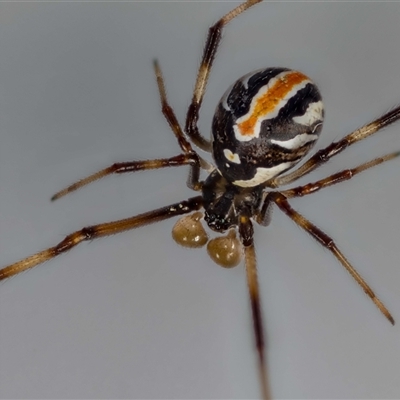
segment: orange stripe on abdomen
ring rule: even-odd
[[[309,78],[303,74],[297,71],[286,71],[271,80],[267,85],[263,86],[253,99],[250,106],[249,112],[245,115],[239,118],[236,122],[235,131],[236,135],[242,136],[244,140],[248,140],[253,137],[258,137],[257,129],[260,129],[261,122],[267,118],[268,114],[272,114],[271,118],[275,116],[286,102],[290,98],[301,88],[305,86],[305,84],[309,82]]]

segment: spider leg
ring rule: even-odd
[[[51,201],[54,201],[95,181],[108,175],[139,171],[156,169],[168,167],[173,167],[185,165],[195,165],[197,161],[190,152],[187,154],[182,154],[170,158],[150,160],[115,163],[108,167],[97,172],[74,183],[58,192],[51,197]],[[196,175],[192,178],[195,179]],[[195,184],[192,185],[194,188]]]
[[[199,182],[200,172],[200,168],[204,169],[210,172],[214,169],[214,167],[194,151],[190,143],[186,138],[173,110],[168,101],[162,72],[157,60],[154,60],[154,68],[157,81],[162,109],[163,114],[175,135],[181,148],[185,154],[192,156],[192,161],[190,164],[190,170],[187,182],[188,187],[194,190],[201,190],[201,183]]]
[[[330,160],[330,158],[340,153],[351,145],[364,139],[400,119],[400,106],[399,106],[379,118],[349,134],[337,142],[334,142],[325,148],[318,151],[306,162],[296,170],[286,175],[272,179],[268,184],[268,186],[274,188],[288,184],[311,172],[325,163]]]
[[[197,76],[195,87],[191,103],[188,109],[186,120],[185,131],[196,146],[207,152],[211,152],[211,142],[203,137],[200,133],[197,125],[199,117],[199,112],[205,92],[209,75],[218,47],[220,43],[224,26],[240,14],[252,6],[262,1],[263,0],[248,0],[238,6],[225,15],[211,27],[209,29],[207,38],[203,53],[202,59]]]
[[[280,209],[287,215],[299,226],[307,232],[315,239],[319,242],[333,254],[371,299],[386,318],[394,325],[394,319],[382,302],[378,299],[373,291],[365,281],[349,262],[337,247],[332,238],[326,234],[304,217],[292,208],[284,195],[279,192],[272,192],[267,196],[266,201],[274,201]]]
[[[0,270],[0,281],[7,278],[34,267],[39,264],[52,259],[59,255],[68,251],[82,242],[91,240],[97,238],[115,234],[167,219],[179,215],[186,214],[193,211],[198,210],[202,207],[202,196],[197,196],[183,201],[129,218],[86,227],[71,234],[55,246],[44,250],[6,267]]]
[[[279,192],[287,198],[299,197],[310,194],[314,193],[322,189],[333,185],[350,179],[361,172],[395,158],[400,156],[400,151],[391,153],[381,157],[376,158],[370,161],[351,169],[347,169],[331,175],[325,178],[318,181]]]
[[[54,194],[51,198],[52,202],[91,183],[108,175],[146,170],[180,166],[185,165],[190,165],[190,170],[187,182],[188,187],[194,190],[201,190],[201,185],[199,181],[200,173],[200,168],[210,171],[214,168],[207,161],[203,159],[192,149],[191,145],[186,139],[173,110],[168,102],[163,78],[161,70],[157,61],[154,61],[154,67],[159,91],[163,114],[175,135],[182,150],[183,154],[170,158],[140,161],[136,161],[116,163],[74,183]]]
[[[248,215],[242,215],[239,219],[239,230],[241,241],[243,245],[245,257],[245,265],[252,313],[255,339],[259,362],[259,376],[262,394],[264,400],[271,398],[267,377],[267,368],[265,358],[265,346],[263,325],[258,281],[257,274],[257,267],[255,250],[253,237],[254,233],[252,223]]]
[[[163,114],[171,128],[177,139],[180,146],[184,153],[189,153],[193,152],[192,146],[187,140],[182,130],[174,112],[168,101],[165,87],[164,80],[161,69],[157,60],[154,60],[153,64],[160,96],[161,105]]]

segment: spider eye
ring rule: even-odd
[[[172,232],[172,237],[179,245],[190,248],[199,248],[204,246],[208,241],[208,236],[200,220],[204,215],[200,212],[196,212],[194,213],[180,218],[174,226]]]
[[[209,255],[214,262],[221,266],[225,268],[231,268],[237,266],[240,262],[242,258],[243,252],[242,244],[240,242],[237,238],[235,229],[231,229],[228,234],[224,236],[218,237],[209,241],[207,246],[207,250]]]

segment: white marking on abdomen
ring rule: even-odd
[[[265,168],[259,167],[254,177],[249,180],[237,180],[232,183],[236,185],[242,187],[251,187],[256,186],[271,179],[276,176],[283,171],[291,167],[295,162],[288,162],[286,163],[282,163],[274,167],[269,168]]]
[[[250,79],[256,74],[262,71],[263,71],[263,69],[259,69],[259,70],[254,71],[243,76],[240,81],[246,90],[248,90],[248,85],[249,79]]]
[[[228,149],[224,149],[223,152],[225,157],[230,161],[237,164],[240,164],[241,162],[238,154],[234,153],[232,153],[232,151]]]
[[[228,90],[225,94],[221,100],[222,107],[226,110],[231,112],[231,110],[227,102],[229,95],[230,94],[233,87],[232,85],[232,87],[228,89]]]
[[[309,142],[314,141],[318,139],[318,135],[314,134],[303,133],[298,135],[291,139],[283,141],[272,139],[271,138],[271,143],[279,146],[283,148],[291,150],[296,149],[300,147]]]
[[[323,104],[322,101],[317,101],[319,102],[310,103],[306,111],[303,115],[299,116],[293,117],[293,121],[297,123],[302,125],[309,126],[313,125],[316,121],[322,121],[323,108]]]

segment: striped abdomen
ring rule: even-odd
[[[256,186],[273,178],[297,164],[312,148],[319,136],[322,126],[324,114],[321,96],[317,87],[309,78],[300,72],[281,68],[270,68],[255,71],[244,76],[235,82],[224,95],[218,105],[212,124],[213,154],[218,170],[230,182],[238,186],[247,187]]]

